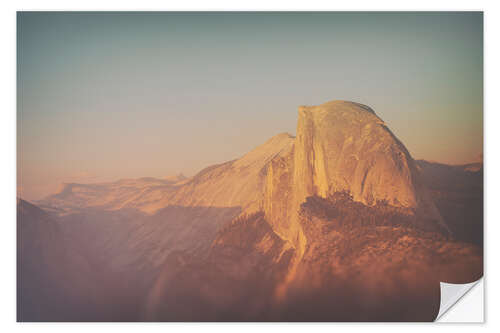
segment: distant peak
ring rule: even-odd
[[[180,181],[187,179],[189,177],[187,177],[182,173],[180,173],[176,175],[176,178]]]
[[[57,196],[57,194],[61,194],[65,193],[70,192],[72,191],[73,183],[69,183],[63,182],[58,187],[55,193]]]
[[[177,182],[183,181],[184,180],[188,178],[182,173],[180,173],[175,175],[165,177],[164,179],[168,181]]]

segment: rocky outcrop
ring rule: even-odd
[[[407,209],[408,214],[415,216],[415,225],[434,230],[448,230],[444,222],[421,181],[414,161],[405,147],[394,135],[372,109],[362,104],[344,101],[333,101],[318,106],[300,107],[294,149],[287,155],[274,160],[268,167],[265,198],[263,206],[268,220],[272,223],[278,234],[295,244],[301,254],[305,245],[306,239],[298,222],[298,214],[300,207],[308,197],[317,196],[325,198],[337,192],[349,192],[354,200],[370,206],[382,201],[390,205]]]
[[[415,166],[413,160],[405,147],[390,131],[385,124],[369,107],[356,103],[340,101],[333,101],[318,106],[300,107],[294,161],[295,165],[294,180],[295,192],[298,200],[303,201],[307,196],[316,195],[325,197],[334,192],[349,191],[355,200],[371,205],[378,200],[387,200],[391,205],[416,208],[421,196],[417,188]]]

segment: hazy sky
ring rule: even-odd
[[[352,100],[371,106],[408,148],[413,157],[455,164],[475,161],[483,149],[483,26],[481,13],[183,13],[18,13],[18,182],[23,198],[34,200],[54,192],[61,182],[93,182],[145,176],[162,177],[182,172],[189,176],[209,165],[237,158],[274,135],[283,132],[295,134],[298,105],[316,105],[334,99]]]

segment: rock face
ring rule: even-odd
[[[325,197],[334,192],[349,191],[355,200],[371,205],[377,200],[387,200],[391,205],[416,208],[420,199],[415,180],[415,165],[406,148],[390,131],[383,122],[369,107],[356,103],[340,101],[334,101],[318,106],[300,107],[296,141],[294,183],[298,200],[302,201],[307,197],[313,195]]]
[[[393,206],[407,209],[408,214],[415,215],[415,223],[424,228],[448,230],[425,188],[421,184],[416,164],[405,147],[394,135],[372,109],[362,104],[344,101],[332,101],[321,105],[308,107],[304,106],[299,108],[297,131],[293,152],[287,156],[273,160],[268,169],[264,207],[266,215],[281,236],[295,244],[299,252],[303,252],[306,240],[298,222],[298,213],[301,205],[308,197],[317,196],[325,198],[337,192],[349,192],[354,200],[372,206],[381,200]]]

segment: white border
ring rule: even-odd
[[[1,60],[1,84],[2,108],[0,114],[0,134],[1,158],[0,163],[2,179],[0,186],[1,237],[0,262],[3,268],[0,275],[1,297],[0,317],[2,321],[2,331],[31,330],[38,332],[65,332],[69,330],[78,332],[111,330],[115,329],[125,332],[132,332],[145,329],[155,331],[175,330],[183,332],[199,329],[204,331],[225,332],[249,332],[285,329],[289,332],[301,332],[312,329],[328,332],[337,329],[371,330],[383,332],[392,331],[400,332],[403,326],[405,331],[438,330],[468,331],[486,327],[498,331],[500,322],[495,309],[500,308],[498,303],[499,268],[486,261],[485,268],[486,298],[486,325],[428,324],[245,324],[131,324],[122,323],[100,324],[15,324],[15,198],[16,182],[15,171],[16,87],[15,83],[16,67],[15,44],[16,10],[220,10],[375,10],[379,11],[388,10],[426,11],[431,10],[485,10],[485,148],[484,152],[485,168],[485,224],[486,245],[485,258],[493,261],[498,250],[499,225],[500,221],[498,210],[494,210],[498,197],[500,164],[497,152],[500,141],[500,110],[498,96],[500,74],[499,69],[500,54],[498,42],[499,38],[500,14],[498,8],[499,1],[440,1],[434,0],[406,1],[356,1],[352,0],[339,2],[310,0],[306,1],[289,0],[285,1],[258,0],[243,2],[214,0],[208,1],[130,1],[126,0],[114,1],[97,0],[77,1],[47,0],[45,1],[5,1],[1,3],[0,20],[3,49],[0,53]]]

